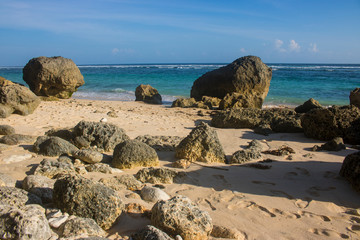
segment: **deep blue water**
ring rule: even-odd
[[[198,77],[207,72],[225,65],[226,64],[148,64],[144,65],[79,65],[80,70],[84,76],[85,84],[72,97],[77,98],[111,100],[135,100],[134,92],[136,87],[140,84],[149,84],[156,88],[160,93],[165,101],[170,102],[180,96],[189,97],[192,84]],[[349,92],[355,88],[360,86],[360,64],[353,64],[349,65],[341,64],[266,64],[273,69],[273,75],[268,95],[265,101],[265,105],[298,105],[310,98],[314,98],[324,105],[344,105],[349,103]],[[4,77],[12,81],[21,83],[26,85],[22,78],[22,67],[0,67],[0,76]]]

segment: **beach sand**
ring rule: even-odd
[[[341,178],[338,174],[345,156],[356,151],[351,148],[338,152],[312,152],[311,147],[325,143],[307,138],[302,133],[296,134],[279,133],[266,136],[256,134],[250,129],[215,129],[226,154],[230,156],[236,151],[241,149],[254,139],[261,140],[266,149],[275,149],[285,144],[296,150],[291,158],[263,154],[263,159],[270,159],[274,161],[264,164],[272,167],[268,169],[253,168],[246,165],[206,164],[193,164],[186,170],[174,169],[187,172],[188,176],[182,184],[164,184],[164,191],[171,196],[179,194],[187,196],[204,210],[208,211],[212,218],[213,224],[239,230],[245,239],[360,239],[360,193],[354,191],[348,182]],[[33,114],[27,116],[13,115],[5,119],[0,119],[0,123],[15,127],[16,133],[39,136],[51,129],[74,127],[81,120],[98,122],[103,118],[120,127],[132,138],[147,134],[185,137],[199,121],[209,122],[211,111],[196,109],[184,109],[144,104],[139,102],[119,102],[71,99],[51,102],[42,102]],[[8,174],[17,180],[22,180],[44,157],[31,152],[31,145],[14,145],[0,153],[0,172]],[[120,217],[119,221],[108,233],[115,239],[117,235],[126,236],[151,223],[147,218],[125,215]],[[170,167],[175,160],[175,152],[158,152],[161,166]],[[8,164],[4,162],[9,156],[32,154],[32,159]],[[124,197],[132,191],[121,192],[126,203],[137,202],[149,209],[154,204],[138,199]],[[95,179],[111,176],[100,173],[90,173],[84,176]],[[135,174],[140,168],[136,168],[116,174]],[[107,116],[109,112],[115,113],[117,117]]]

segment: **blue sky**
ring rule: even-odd
[[[227,63],[246,55],[255,55],[261,57],[264,62],[275,63],[360,63],[360,0],[329,0],[325,1],[319,0],[254,0],[238,1],[226,0],[221,1],[159,0],[85,0],[34,0],[30,1],[8,0],[0,0],[0,66],[24,66],[32,57],[43,56],[62,56],[73,59],[76,64],[156,63]]]

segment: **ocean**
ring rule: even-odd
[[[165,104],[169,104],[179,97],[189,97],[191,88],[194,81],[203,74],[209,71],[216,69],[226,64],[136,64],[132,65],[128,64],[120,65],[80,65],[78,66],[84,77],[85,83],[72,97],[82,99],[107,100],[132,101],[136,99],[134,93],[137,86],[141,84],[149,84],[158,90],[162,96]],[[349,104],[349,95],[350,91],[360,86],[360,64],[274,64],[268,63],[267,65],[272,68],[273,72],[270,89],[264,104],[274,106],[283,105],[296,106],[311,98],[318,100],[321,104],[326,106],[333,105],[344,105]],[[22,67],[0,67],[0,76],[5,77],[6,79],[26,85],[22,78]]]

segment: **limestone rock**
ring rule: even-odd
[[[141,169],[136,173],[135,177],[140,181],[144,183],[161,184],[161,183],[166,184],[172,184],[177,177],[181,177],[181,174],[173,170],[165,168],[155,168],[151,167],[149,168],[145,168]]]
[[[100,182],[109,187],[117,191],[124,190],[122,189],[127,189],[133,191],[138,191],[142,189],[143,185],[143,183],[142,183],[136,179],[133,175],[126,174],[124,175],[120,175],[109,178],[104,178],[100,179]]]
[[[263,102],[268,92],[272,75],[272,70],[262,62],[260,58],[253,56],[247,56],[238,59],[228,65],[212,71],[205,74],[196,80],[193,85],[191,91],[191,96],[197,100],[201,100],[203,96],[207,96],[216,97],[222,99],[228,94],[234,93],[240,93],[245,96],[251,96],[252,100],[255,104],[256,108],[261,108]]]
[[[146,167],[153,166],[157,166],[159,163],[158,156],[155,150],[146,144],[136,140],[128,140],[124,142],[117,145],[114,150],[112,164],[114,167],[122,169],[125,168],[132,168],[140,166]]]
[[[142,84],[138,86],[135,91],[136,100],[134,101],[142,101],[146,103],[155,104],[162,104],[162,98],[161,96],[156,89],[149,85],[144,85]]]
[[[27,115],[32,113],[37,108],[41,101],[37,96],[26,87],[22,85],[10,81],[0,76],[0,118],[5,118],[9,116],[13,113],[23,115]]]
[[[298,113],[304,113],[308,112],[313,109],[320,108],[322,108],[321,104],[319,102],[312,98],[311,98],[305,102],[301,105],[295,108],[295,111]]]
[[[234,228],[230,228],[222,226],[216,225],[214,225],[211,234],[211,236],[217,238],[223,238],[232,239],[243,240],[247,239],[245,235],[241,232]]]
[[[18,207],[14,206],[6,205],[2,205],[0,208],[0,233],[1,239],[19,239],[28,240],[32,239],[41,240],[48,240],[52,236],[52,232],[50,228],[47,220],[44,213],[44,209],[38,205],[30,205]]]
[[[107,174],[108,173],[110,174],[122,172],[120,169],[112,168],[109,164],[103,163],[97,163],[93,164],[89,164],[85,166],[85,169],[89,172],[98,172]]]
[[[67,141],[58,137],[54,137],[40,136],[40,138],[39,136],[34,144],[34,151],[40,154],[42,154],[46,156],[59,156],[63,154],[70,154],[70,156],[73,152],[78,150],[78,148],[74,146],[74,145]]]
[[[254,140],[250,142],[246,149],[237,151],[232,155],[229,161],[230,164],[239,163],[244,163],[249,161],[258,159],[262,157],[261,153],[262,149],[261,143],[257,140]]]
[[[15,134],[15,130],[12,126],[6,125],[0,125],[0,135],[6,135]]]
[[[49,178],[44,176],[38,175],[29,175],[24,178],[24,179],[22,183],[22,188],[27,191],[32,193],[40,197],[43,203],[50,203],[52,202],[53,194],[53,189],[55,181],[55,180]]]
[[[116,145],[126,140],[129,140],[129,137],[125,134],[124,130],[120,128],[115,125],[107,123],[81,121],[75,126],[73,131],[75,136],[82,139],[82,141],[85,141],[89,143],[89,145],[102,149],[105,151],[110,151],[114,149]]]
[[[225,154],[222,146],[218,138],[216,131],[209,126],[208,124],[201,122],[197,127],[193,129],[187,137],[181,141],[179,145],[176,148],[176,157],[180,159],[187,159],[192,162],[198,161],[210,163],[211,162],[225,162]]]
[[[16,180],[15,180],[10,176],[4,173],[0,173],[0,187],[6,186],[7,187],[15,187],[16,183]]]
[[[352,186],[355,190],[360,191],[360,151],[347,155],[344,160],[339,174],[347,180],[349,181]]]
[[[70,175],[66,175],[55,182],[53,196],[53,201],[56,206],[63,211],[76,216],[94,219],[104,230],[109,229],[115,221],[120,215],[124,207],[123,203],[119,194],[111,188],[109,188],[102,184],[91,181],[80,176]]]
[[[359,108],[360,108],[360,88],[357,88],[353,90],[350,93],[349,100],[350,98],[350,104],[355,106]]]
[[[41,96],[52,96],[65,99],[70,98],[74,92],[76,92],[78,87],[82,86],[85,82],[83,77],[79,69],[71,59],[60,57],[38,57],[30,60],[23,69],[23,77],[24,81],[28,84],[30,88],[36,95]]]
[[[25,205],[26,204],[42,204],[42,202],[40,198],[33,194],[26,191],[25,190],[13,187],[7,187],[3,186],[5,187],[0,187],[0,205],[8,205],[16,207],[20,207]]]
[[[49,159],[45,159],[40,162],[40,163],[35,170],[34,175],[40,175],[45,176],[49,178],[56,178],[61,175],[66,174],[75,174],[76,172],[75,168],[72,163],[66,162],[61,162],[57,160]]]
[[[336,137],[342,137],[345,143],[347,143],[355,145],[360,144],[360,109],[355,106],[351,105],[342,107],[334,106],[329,108],[315,109],[308,112],[301,117],[301,124],[304,130],[305,135],[308,137],[325,141],[330,140]]]
[[[185,159],[179,159],[172,163],[172,167],[177,168],[186,169],[190,167],[191,163],[189,160]]]
[[[346,149],[346,147],[344,143],[342,138],[341,137],[337,137],[333,139],[320,146],[315,145],[313,148],[314,151],[319,151],[323,150],[330,151],[338,151]]]
[[[221,102],[221,99],[216,97],[203,96],[202,98],[202,102],[207,106],[210,108],[208,109],[214,109],[218,108]]]
[[[28,135],[16,134],[9,134],[11,135],[6,135],[0,138],[0,143],[7,144],[7,145],[11,145],[26,144],[26,143],[33,144],[35,141],[36,137]]]
[[[171,107],[190,108],[195,107],[196,104],[196,100],[193,98],[179,98],[177,99],[173,102]]]
[[[81,237],[96,236],[101,237],[106,235],[106,233],[93,219],[89,218],[76,217],[72,217],[72,218],[65,222],[60,228],[60,233],[61,237],[66,238],[77,237],[75,238]]]
[[[255,98],[251,95],[244,94],[235,92],[231,93],[228,93],[221,101],[218,108],[222,110],[229,109],[251,108],[261,108],[263,101],[263,99],[257,98]]]
[[[212,220],[210,216],[207,212],[200,210],[198,206],[193,203],[190,199],[184,196],[178,195],[166,201],[159,201],[153,206],[152,211],[151,221],[152,225],[168,233],[173,236],[179,235],[185,240],[206,240],[210,234],[213,227]]]
[[[173,240],[173,238],[169,237],[166,233],[155,227],[150,225],[147,225],[145,228],[133,235],[132,234],[132,239],[135,240]]]
[[[170,199],[170,196],[162,190],[158,188],[154,187],[146,186],[144,187],[143,187],[140,194],[142,199],[146,201],[152,202],[156,202],[160,200],[165,200],[163,201]]]
[[[144,136],[139,136],[135,138],[137,140],[147,144],[148,145],[158,151],[175,151],[175,147],[179,144],[182,139],[181,137],[175,136],[158,136],[142,135]]]
[[[87,163],[94,164],[94,163],[98,163],[102,161],[104,156],[100,153],[96,151],[94,151],[90,149],[83,149],[79,150],[72,152],[72,156],[75,158],[79,159]]]

